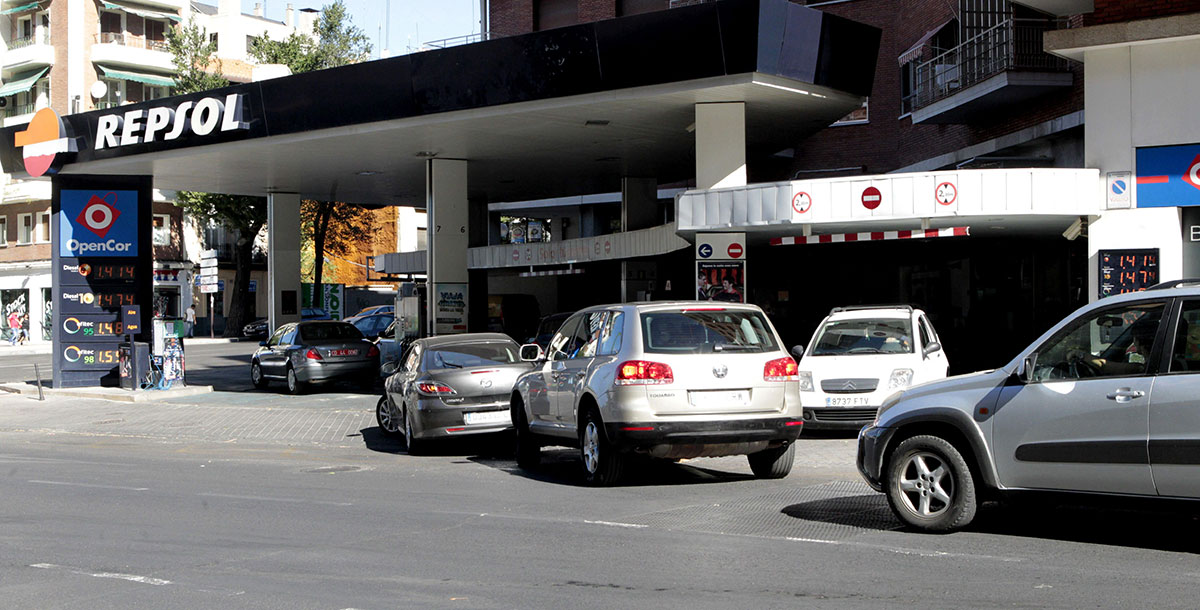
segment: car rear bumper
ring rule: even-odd
[[[883,492],[883,453],[894,431],[890,428],[867,426],[860,430],[858,437],[858,444],[856,458],[856,466],[860,473],[869,485],[877,491]]]
[[[379,366],[377,358],[368,360],[348,362],[318,362],[310,361],[296,369],[297,380],[307,383],[321,383],[339,381],[353,381],[365,379],[374,379],[377,374]]]
[[[415,412],[414,435],[422,439],[501,432],[512,428],[510,405],[507,401],[493,403],[458,406],[446,405],[439,399],[420,400]],[[498,419],[475,423],[467,423],[467,419],[475,414],[488,414]]]
[[[802,420],[790,417],[775,418],[673,422],[620,422],[604,424],[608,439],[618,450],[644,452],[656,457],[691,457],[747,454],[797,441],[803,427]]]

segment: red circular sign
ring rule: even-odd
[[[733,243],[728,247],[727,252],[728,256],[732,258],[736,259],[741,257],[743,253],[743,248],[741,244],[737,243]]]
[[[610,241],[606,241],[604,245],[604,251],[606,255],[611,254],[611,250],[612,248],[611,243]]]
[[[512,253],[512,258],[514,262],[518,262],[519,261],[520,253],[518,249],[514,249]]]
[[[792,202],[793,209],[798,213],[806,213],[811,207],[813,202],[811,196],[805,192],[799,192],[794,195]]]
[[[955,185],[949,182],[941,182],[935,189],[935,199],[942,205],[950,205],[954,203],[957,198],[957,189]]]
[[[879,207],[882,202],[882,195],[878,188],[871,186],[873,187],[868,187],[863,191],[861,199],[863,206],[870,210],[873,210]]]

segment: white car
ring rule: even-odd
[[[924,312],[907,305],[835,307],[818,327],[799,363],[800,392],[805,426],[812,429],[857,429],[871,423],[884,400],[896,392],[914,385],[946,377],[948,362],[939,338]]]

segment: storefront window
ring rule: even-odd
[[[547,242],[551,241],[551,219],[520,217],[500,216],[500,233],[501,243],[528,243]]]
[[[8,322],[9,316],[15,312],[20,320],[29,314],[28,307],[29,298],[27,289],[8,289],[6,290],[0,290],[0,308],[2,308],[4,317],[3,330],[3,340],[12,340],[14,333]],[[27,325],[29,321],[23,320],[23,324]]]
[[[42,288],[43,313],[41,323],[42,335],[42,339],[48,341],[52,341],[53,329],[53,310],[54,302],[52,296],[52,292],[50,288]]]

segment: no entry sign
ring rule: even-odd
[[[874,186],[865,188],[861,198],[863,206],[869,210],[873,210],[879,207],[882,201],[882,193]]]
[[[733,259],[737,259],[741,257],[744,251],[743,246],[739,243],[733,243],[728,246],[727,252],[728,256]]]

